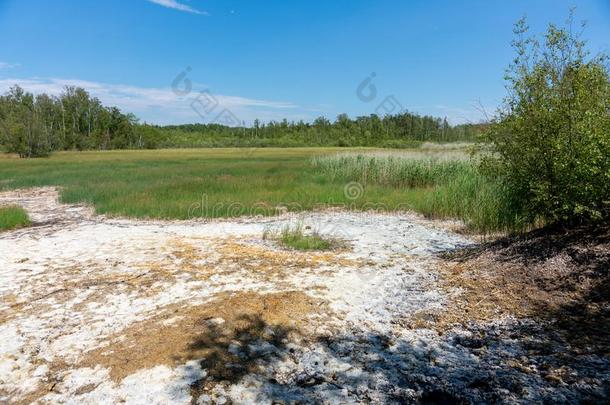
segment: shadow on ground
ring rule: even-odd
[[[207,371],[209,379],[215,381],[225,381],[231,383],[236,383],[246,374],[256,371],[257,362],[261,359],[274,357],[282,354],[285,350],[285,344],[289,334],[294,329],[277,325],[273,326],[267,324],[261,317],[254,315],[242,315],[237,317],[235,329],[227,331],[226,327],[212,324],[207,332],[198,336],[196,340],[189,345],[189,349],[198,357],[203,353],[205,357],[201,362],[201,367]]]
[[[486,277],[493,278],[495,283],[520,298],[521,307],[527,307],[530,317],[552,322],[554,330],[564,334],[571,344],[583,350],[596,350],[607,355],[610,351],[610,239],[610,224],[595,224],[569,228],[548,227],[517,236],[507,237],[485,244],[452,252],[445,256],[449,259],[458,262]]]
[[[472,249],[464,249],[448,254],[453,262],[472,264],[472,269],[498,278],[499,287],[518,293],[524,286],[535,287],[523,291],[540,293],[521,305],[531,305],[528,319],[509,318],[483,322],[466,322],[442,332],[430,329],[397,327],[383,334],[351,327],[338,334],[305,335],[296,329],[276,324],[268,324],[258,315],[239,316],[237,326],[215,325],[194,340],[190,346],[193,359],[199,359],[208,376],[192,385],[193,398],[200,398],[200,402],[233,399],[248,403],[418,403],[440,404],[471,403],[594,403],[608,401],[610,397],[610,359],[608,347],[608,311],[610,248],[610,233],[607,228],[580,228],[575,230],[545,229],[514,238],[507,238]]]
[[[192,385],[193,398],[215,400],[237,398],[242,402],[270,403],[274,401],[289,403],[353,402],[362,403],[426,403],[435,404],[517,402],[543,401],[560,402],[600,401],[608,397],[610,362],[598,356],[580,356],[572,351],[562,336],[533,322],[499,323],[456,330],[443,335],[427,330],[414,330],[399,336],[354,331],[336,336],[320,336],[301,341],[296,330],[266,324],[259,316],[240,317],[241,326],[228,333],[220,327],[214,327],[193,342],[191,347],[199,357],[203,349],[207,352],[200,365],[208,371],[208,376]]]

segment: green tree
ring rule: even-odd
[[[508,93],[504,105],[487,134],[492,146],[492,157],[485,161],[487,168],[493,167],[505,177],[510,190],[516,213],[528,223],[540,217],[550,223],[564,223],[608,217],[610,204],[610,80],[606,55],[589,56],[585,48],[585,43],[573,30],[573,17],[571,13],[567,26],[562,28],[551,24],[542,41],[527,36],[528,28],[524,18],[516,23],[514,31],[517,37],[512,43],[517,54],[506,75]]]
[[[35,157],[46,156],[50,153],[52,146],[52,141],[46,126],[42,110],[37,108],[34,96],[30,93],[28,93],[18,86],[13,86],[6,95],[1,97],[0,106],[0,139],[8,153],[15,153],[22,157]]]
[[[66,87],[59,97],[40,94],[35,97],[18,86],[14,86],[4,95],[0,97],[0,144],[5,151],[18,154],[22,157],[47,156],[52,150],[74,150],[121,148],[150,148],[155,146],[159,136],[146,128],[136,135],[134,128],[137,124],[137,119],[131,114],[123,114],[117,107],[107,108],[96,98],[90,96],[84,89],[75,87]]]

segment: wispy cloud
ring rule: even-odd
[[[441,104],[437,104],[429,108],[422,107],[422,110],[435,116],[441,117],[446,116],[451,124],[479,123],[488,120],[494,113],[495,107],[490,106],[484,107],[480,105],[471,104],[473,105],[465,107],[455,106],[449,106]]]
[[[208,13],[191,7],[188,5],[181,3],[176,0],[147,0],[150,2],[169,8],[185,12],[196,14],[204,15],[208,15]]]
[[[134,113],[142,119],[153,123],[164,124],[196,122],[211,123],[217,114],[226,109],[230,111],[241,121],[251,122],[256,118],[267,120],[280,120],[284,118],[297,120],[309,118],[307,114],[295,111],[300,107],[293,103],[282,101],[273,101],[230,95],[211,93],[217,104],[214,110],[203,118],[192,106],[193,102],[199,95],[199,91],[194,89],[191,94],[184,96],[179,96],[170,88],[141,87],[121,84],[112,84],[74,79],[46,78],[37,78],[20,79],[14,78],[0,79],[0,93],[5,93],[12,86],[16,84],[28,91],[37,94],[44,93],[58,96],[66,86],[75,86],[84,88],[93,96],[97,97],[106,105],[116,105],[124,111]]]
[[[7,69],[14,68],[19,66],[19,64],[15,64],[6,62],[0,61],[0,70],[3,69]]]

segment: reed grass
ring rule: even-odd
[[[454,218],[462,220],[470,229],[480,233],[510,232],[518,228],[518,218],[513,212],[509,193],[500,178],[494,178],[481,174],[477,167],[476,161],[435,156],[431,157],[394,154],[364,153],[344,153],[335,155],[312,158],[312,164],[322,173],[334,181],[357,182],[365,187],[380,186],[404,190],[405,202],[412,209],[432,218]],[[412,192],[418,189],[422,192]]]

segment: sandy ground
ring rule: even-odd
[[[450,313],[461,288],[440,283],[439,254],[470,245],[474,242],[414,215],[332,212],[212,221],[139,221],[95,216],[89,206],[59,204],[54,188],[0,192],[0,204],[18,204],[27,209],[34,223],[33,227],[0,233],[0,403],[262,403],[298,401],[302,403],[506,402],[595,400],[608,395],[608,356],[587,354],[568,368],[553,363],[566,344],[560,337],[549,337],[541,323],[508,315],[467,326],[435,327],[435,321]],[[344,240],[344,247],[334,252],[303,253],[285,250],[262,238],[263,232],[300,220],[310,229]]]

